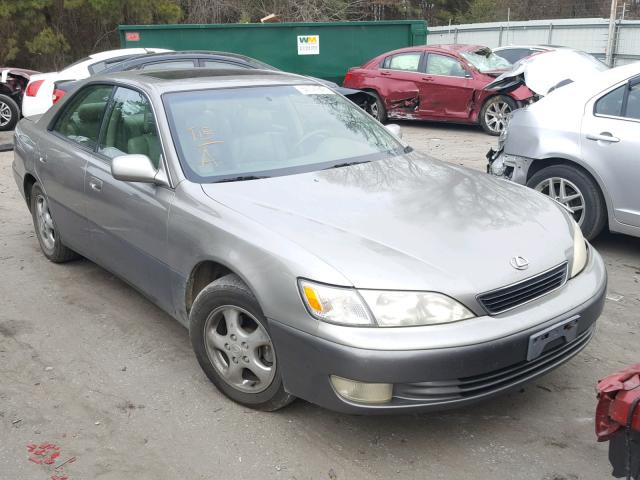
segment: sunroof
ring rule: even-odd
[[[231,69],[219,69],[193,68],[195,69],[173,70],[159,70],[146,72],[141,74],[149,77],[166,80],[177,80],[193,78],[212,77],[237,76],[275,75],[281,74],[281,72],[243,68]]]

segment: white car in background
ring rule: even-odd
[[[61,71],[32,75],[25,91],[22,103],[22,115],[26,117],[42,114],[60,99],[64,93],[56,94],[56,82],[83,79],[98,73],[111,64],[125,59],[131,56],[149,53],[159,53],[172,51],[167,49],[151,48],[130,48],[106,51],[92,54],[66,67]]]

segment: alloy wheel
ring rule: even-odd
[[[12,118],[12,112],[8,104],[5,103],[0,101],[0,127],[3,127],[7,125],[11,122]]]
[[[378,102],[373,102],[370,106],[369,108],[371,116],[377,120],[379,120],[379,109],[377,103]]]
[[[485,112],[485,122],[489,129],[496,133],[500,133],[505,127],[507,123],[509,115],[512,110],[510,105],[504,101],[496,100],[488,105]]]
[[[39,234],[43,244],[47,250],[53,250],[56,242],[54,226],[48,205],[48,201],[44,195],[38,195],[36,199],[36,215]]]
[[[585,202],[583,194],[574,183],[564,178],[558,177],[552,177],[542,181],[533,188],[538,191],[554,199],[562,204],[572,212],[575,221],[581,226],[585,216]]]
[[[208,357],[215,369],[224,381],[237,390],[248,393],[258,393],[267,389],[275,377],[276,363],[272,341],[266,330],[256,318],[249,312],[237,306],[226,305],[217,308],[210,314],[205,323],[204,328],[205,344]]]

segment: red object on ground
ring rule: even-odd
[[[608,441],[620,431],[626,428],[631,410],[635,408],[631,423],[631,429],[640,432],[640,406],[637,406],[640,401],[640,364],[636,364],[599,381],[597,388],[599,402],[596,409],[595,426],[596,435],[599,442]]]

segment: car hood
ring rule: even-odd
[[[532,190],[488,175],[412,153],[390,159],[352,166],[267,179],[202,185],[204,192],[211,198],[290,240],[330,265],[359,288],[426,290],[437,290],[460,298],[512,283],[562,263],[572,249],[572,231],[569,222],[554,202]],[[509,264],[513,256],[525,256],[531,267],[526,271],[518,271]],[[285,257],[294,253],[282,251],[276,253]]]
[[[607,69],[606,65],[586,53],[567,49],[544,52],[527,57],[515,63],[510,71],[503,73],[485,88],[491,90],[512,90],[521,85],[525,85],[535,93],[541,96],[547,95],[553,89],[568,83],[574,82],[584,78],[589,78],[594,74]]]

